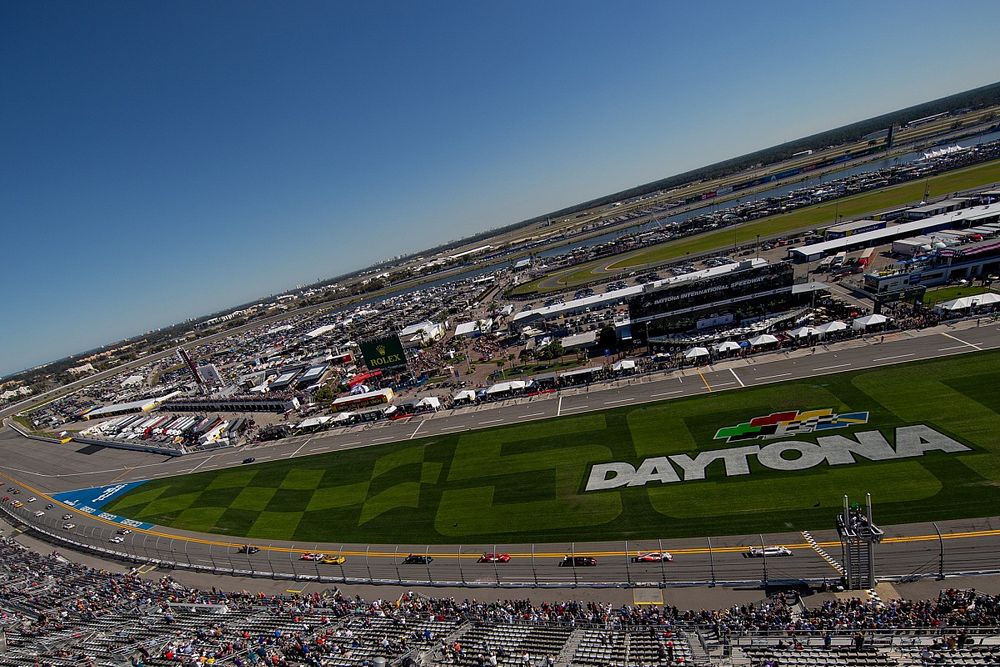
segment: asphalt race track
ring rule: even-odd
[[[114,449],[64,445],[26,439],[8,428],[0,432],[0,476],[5,486],[20,486],[22,502],[33,495],[39,499],[17,511],[4,503],[3,510],[58,537],[136,557],[178,563],[180,567],[300,578],[412,584],[521,585],[592,584],[678,585],[686,583],[756,583],[762,581],[838,579],[840,549],[830,516],[830,530],[763,536],[753,535],[674,540],[578,544],[425,546],[419,545],[359,545],[255,542],[262,550],[253,556],[236,552],[240,539],[163,529],[135,530],[118,545],[108,541],[120,525],[58,505],[37,519],[31,513],[43,509],[50,493],[239,465],[250,454],[259,462],[547,418],[638,403],[670,399],[865,368],[1000,348],[1000,327],[995,323],[977,327],[973,321],[916,332],[893,333],[880,342],[879,336],[816,348],[777,353],[587,388],[573,389],[533,399],[518,399],[365,427],[359,426],[245,448],[175,458]],[[941,523],[942,540],[932,524],[889,526],[877,553],[877,574],[881,580],[951,573],[1000,572],[1000,520],[988,518]],[[788,557],[747,558],[748,545],[787,545],[793,553]],[[298,560],[306,552],[344,553],[347,562],[340,566]],[[627,558],[643,551],[667,551],[673,555],[673,562],[636,564]],[[558,567],[563,554],[595,555],[597,567]],[[479,554],[493,551],[512,554],[510,564],[477,564]],[[401,564],[408,553],[433,556],[431,564]],[[62,530],[62,514],[73,513],[74,530]]]

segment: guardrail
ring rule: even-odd
[[[661,563],[645,564],[631,563],[628,553],[634,553],[636,544],[623,543],[623,550],[601,557],[603,568],[579,567],[556,568],[556,555],[540,552],[537,558],[520,555],[518,564],[474,563],[480,552],[461,547],[435,547],[435,553],[429,550],[381,552],[369,546],[360,551],[327,548],[330,553],[348,553],[349,565],[303,561],[298,558],[299,551],[320,551],[320,546],[268,547],[263,545],[258,556],[238,552],[239,543],[189,541],[159,533],[135,530],[118,545],[108,541],[120,525],[89,524],[62,531],[57,517],[34,517],[27,505],[19,509],[3,503],[0,510],[11,521],[52,544],[64,545],[105,558],[172,569],[240,577],[252,577],[334,584],[353,584],[508,589],[527,588],[641,588],[811,586],[837,583],[837,575],[825,572],[826,564],[820,560],[746,559],[737,546],[702,552],[700,561],[689,554],[682,565]],[[879,576],[880,581],[898,582],[1000,573],[989,550],[970,546],[967,551],[953,547],[954,554],[945,554],[957,564],[947,569],[945,559],[932,558],[912,571]],[[403,565],[403,557],[409,553],[434,555],[435,565]],[[729,555],[725,565],[717,563],[713,553]],[[944,539],[939,547],[944,555]]]

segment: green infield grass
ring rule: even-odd
[[[717,251],[753,242],[757,237],[767,238],[835,223],[838,215],[848,220],[889,208],[923,200],[925,188],[934,196],[960,191],[1000,181],[1000,161],[995,161],[928,178],[807,207],[785,214],[770,216],[728,228],[670,241],[626,254],[616,261],[612,258],[604,258],[564,270],[520,285],[512,290],[513,294],[525,295],[540,292],[559,291],[599,279],[602,274],[609,278],[617,272],[648,265],[653,265],[687,256]]]
[[[1000,351],[853,372],[469,432],[152,480],[114,501],[105,511],[165,526],[265,540],[423,544],[444,543],[479,544],[721,535],[831,528],[843,494],[859,499],[871,491],[882,524],[1000,515]],[[959,452],[929,451],[913,458],[873,461],[858,456],[852,465],[829,465],[827,460],[805,470],[774,470],[748,455],[749,474],[729,477],[721,460],[707,464],[704,480],[652,481],[645,485],[586,492],[593,465],[624,461],[638,469],[644,459],[754,446],[795,441],[813,443],[830,436],[879,438],[899,448],[897,427],[923,425],[969,448]],[[777,412],[827,409],[839,414],[867,412],[867,423],[770,439],[732,442],[716,438],[718,430]]]

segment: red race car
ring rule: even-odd
[[[648,552],[644,553],[640,553],[630,559],[634,563],[663,562],[668,562],[672,561],[672,554],[665,552]]]
[[[503,553],[485,553],[481,556],[480,556],[477,562],[482,563],[508,563],[511,558],[509,554]]]
[[[300,560],[307,561],[320,561],[327,556],[321,553],[307,553],[300,554]]]

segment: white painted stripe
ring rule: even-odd
[[[781,373],[772,375],[764,376],[757,378],[757,380],[764,380],[777,378],[790,376],[792,372]]]
[[[847,367],[851,366],[851,363],[843,363],[834,365],[819,367],[812,369],[815,372],[834,369]]]
[[[715,388],[732,385],[736,384],[736,382],[732,382],[731,381],[727,382],[713,383],[712,385],[713,391]]]
[[[479,422],[480,425],[483,425],[497,423],[505,421],[502,419],[493,419],[491,420],[487,420]]]
[[[897,355],[886,357],[876,358],[871,361],[876,362],[887,361],[892,360],[910,357],[915,355],[915,353],[907,353],[905,354]]]
[[[417,426],[415,430],[411,433],[408,439],[413,439],[419,431],[425,422],[427,420],[422,420]]]
[[[745,384],[737,374],[733,368],[729,369],[734,378],[738,381],[741,387],[745,387]]]
[[[618,399],[604,402],[604,405],[610,405],[620,403],[629,402],[633,402],[636,398],[626,398],[624,399]]]
[[[653,398],[665,396],[678,394],[684,392],[681,390],[676,390],[672,391],[664,392],[661,393],[651,394],[650,397]]]
[[[522,416],[522,418],[527,418],[539,416],[543,416],[546,414],[543,412],[536,412],[538,413],[533,413],[527,414]]]
[[[959,349],[965,349],[967,346],[963,344],[963,345],[950,346],[941,348],[937,348],[939,352],[948,351]]]
[[[978,351],[981,351],[981,347],[975,344],[968,342],[946,332],[939,332],[944,336],[952,339],[958,342],[973,348]]]

